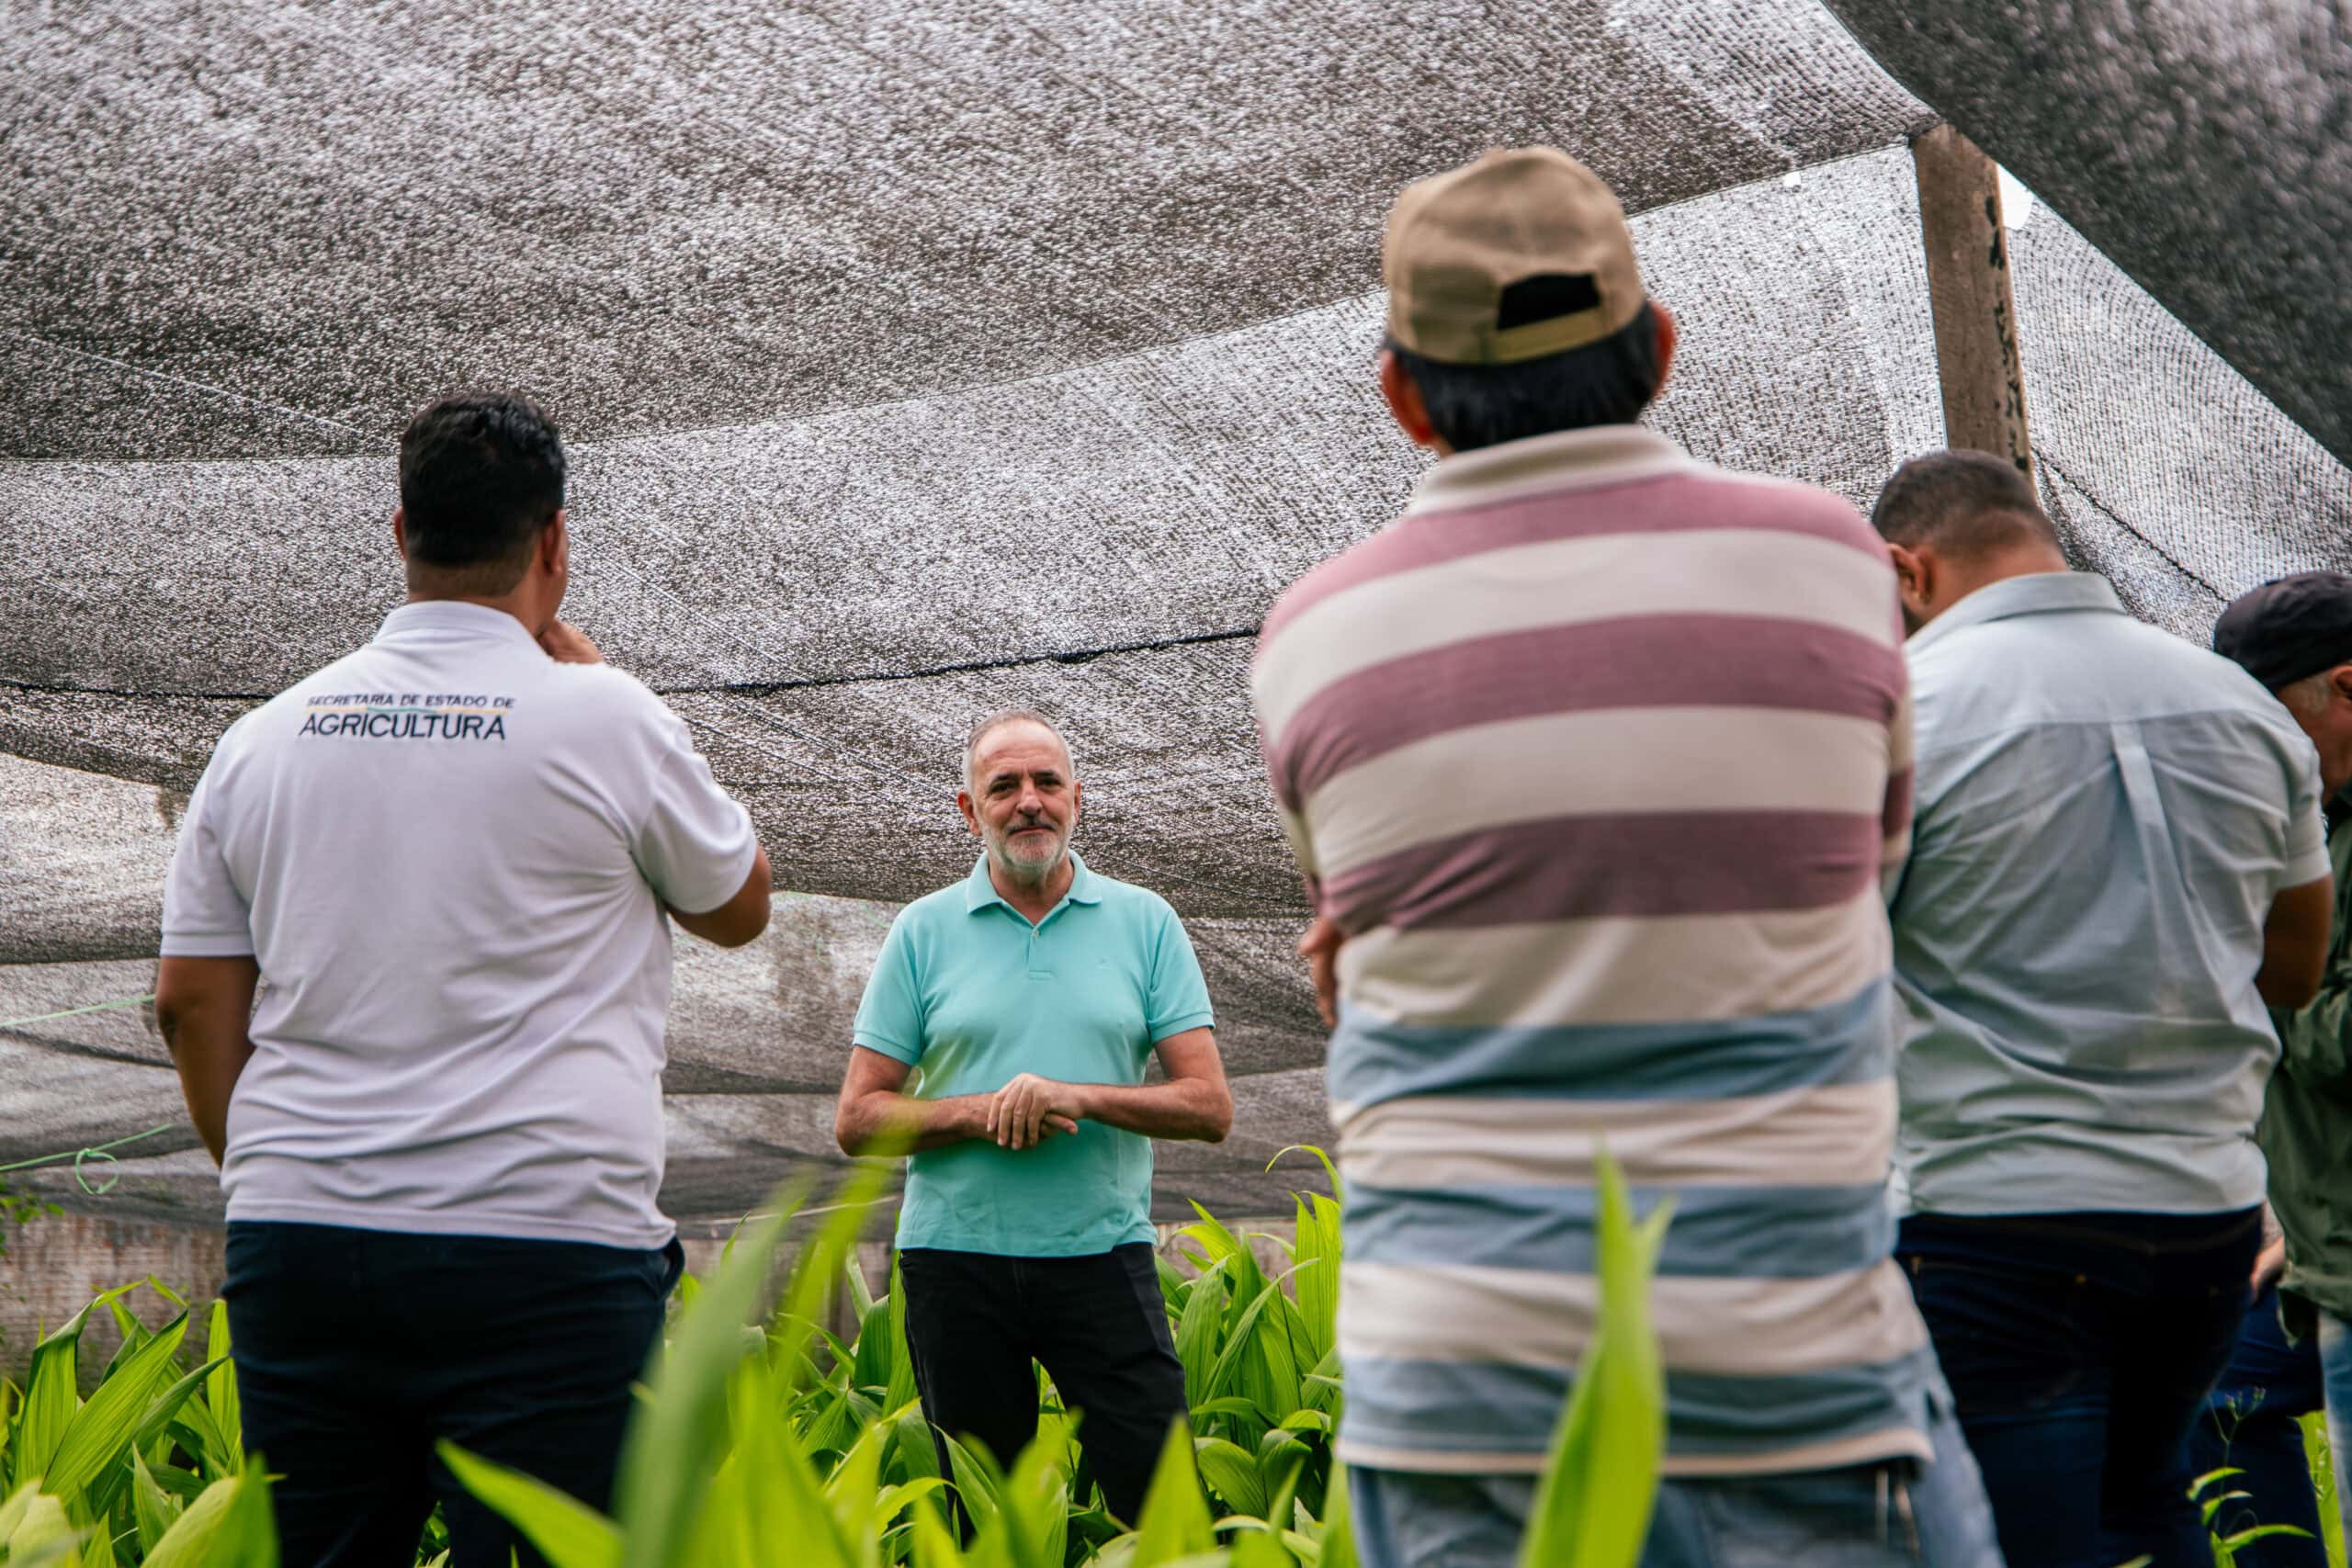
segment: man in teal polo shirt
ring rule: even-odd
[[[865,987],[837,1112],[837,1139],[853,1156],[878,1146],[913,1147],[898,1232],[910,1348],[925,1414],[939,1431],[980,1441],[1008,1465],[1035,1434],[1038,1409],[1031,1359],[1043,1363],[1067,1404],[1080,1414],[1083,1446],[1114,1516],[1134,1522],[1159,1450],[1186,1401],[1153,1261],[1151,1137],[1221,1142],[1232,1120],[1205,983],[1179,917],[1158,894],[1092,873],[1069,846],[1081,795],[1065,740],[1047,718],[1024,709],[987,716],[970,732],[958,807],[985,849],[967,879],[910,904],[895,920]],[[1166,1081],[1144,1083],[1147,1058],[1158,1053]]]

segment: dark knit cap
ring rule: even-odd
[[[2334,570],[2312,570],[2281,577],[2241,595],[2228,605],[2215,625],[2211,639],[2214,650],[2240,664],[2266,688],[2274,691],[2339,664],[2352,663],[2352,575]]]

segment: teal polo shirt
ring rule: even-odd
[[[1139,1085],[1155,1043],[1215,1021],[1204,979],[1181,920],[1163,898],[1148,890],[1091,873],[1073,851],[1074,877],[1066,897],[1035,927],[994,891],[984,854],[965,881],[909,904],[892,922],[853,1025],[854,1043],[907,1064],[920,1074],[907,1091],[925,1100],[992,1092],[1023,1071],[1067,1082]],[[1153,1156],[1147,1136],[1087,1121],[1077,1131],[1018,1151],[977,1139],[912,1156],[898,1226],[898,1245],[1027,1257],[1077,1257],[1156,1237],[1149,1215]]]

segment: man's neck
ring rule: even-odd
[[[1014,880],[991,856],[989,864],[991,886],[1001,898],[1034,925],[1040,923],[1063,899],[1074,881],[1075,863],[1067,850],[1040,883],[1031,884]]]
[[[1925,625],[1929,624],[1978,592],[2001,581],[2024,576],[2065,573],[2072,570],[2063,554],[2043,545],[2030,544],[1990,553],[1968,563],[1959,573],[1958,590]]]
[[[444,603],[473,604],[512,615],[535,639],[543,634],[553,616],[553,607],[544,603],[546,595],[535,591],[528,578],[506,593],[492,595],[445,592],[434,587],[429,573],[422,582],[413,570],[406,584],[408,604]]]

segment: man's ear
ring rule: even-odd
[[[397,505],[391,516],[392,535],[396,552],[404,562],[407,557],[407,552],[404,508]]]
[[[560,507],[539,535],[538,545],[540,563],[550,575],[560,578],[568,576],[568,517],[565,510]]]
[[[1444,453],[1449,449],[1430,421],[1420,390],[1394,351],[1384,348],[1377,357],[1376,369],[1381,392],[1396,424],[1415,445]]]
[[[1902,602],[1905,611],[1921,619],[1926,618],[1934,592],[1935,562],[1933,557],[1889,541],[1886,549],[1896,574]]]
[[[1662,303],[1653,299],[1649,302],[1656,325],[1656,347],[1657,373],[1652,397],[1663,392],[1668,379],[1679,342],[1679,326],[1670,310]]]
[[[978,818],[974,798],[968,790],[959,790],[956,797],[958,807],[971,832],[977,837],[985,837]]]
[[[2340,700],[2352,705],[2352,662],[2335,667],[2329,671],[2329,682],[2331,688]]]

